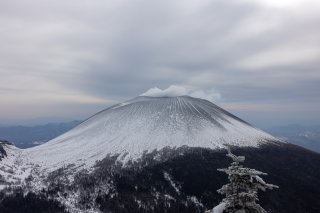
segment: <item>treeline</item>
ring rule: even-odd
[[[7,213],[45,213],[67,213],[67,212],[63,206],[58,202],[47,198],[47,197],[30,192],[25,195],[22,191],[15,191],[17,192],[11,194],[7,194],[3,191],[1,191],[0,194],[0,212]]]

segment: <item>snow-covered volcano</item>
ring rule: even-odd
[[[212,148],[210,149],[222,148],[226,145],[245,146],[257,146],[262,143],[276,139],[264,132],[253,127],[247,123],[208,101],[187,96],[169,97],[152,97],[140,96],[131,100],[111,107],[96,114],[68,132],[52,140],[45,144],[33,148],[27,149],[25,153],[33,162],[48,168],[54,168],[65,165],[72,164],[91,166],[98,160],[102,159],[107,155],[120,154],[118,160],[125,161],[134,160],[140,157],[143,153],[161,149],[165,147],[177,148],[182,146]]]
[[[152,97],[140,96],[126,102],[115,105],[94,115],[70,131],[42,145],[27,149],[19,149],[6,142],[0,142],[0,212],[64,212],[75,213],[82,212],[99,213],[103,212],[114,213],[140,212],[157,213],[199,213],[218,204],[219,198],[215,191],[226,182],[217,169],[228,165],[224,148],[230,144],[235,152],[245,156],[249,164],[270,174],[271,182],[280,186],[281,191],[262,197],[262,202],[270,211],[282,213],[293,212],[319,212],[320,206],[316,195],[320,194],[320,155],[283,142],[249,124],[208,101],[187,96],[169,97]]]

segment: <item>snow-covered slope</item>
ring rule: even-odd
[[[3,156],[0,160],[0,181],[1,179],[0,190],[1,190],[6,186],[9,184],[12,186],[18,185],[20,184],[20,180],[23,180],[28,177],[30,173],[32,168],[28,167],[22,166],[25,162],[23,162],[23,158],[21,156],[22,150],[18,148],[11,144],[2,142],[0,140],[0,148],[4,151]]]
[[[140,96],[129,101],[111,107],[94,115],[70,131],[42,145],[32,148],[24,150],[23,155],[32,162],[39,165],[44,168],[52,170],[65,165],[73,164],[80,166],[90,167],[98,160],[102,159],[109,154],[111,155],[120,154],[118,159],[124,162],[137,159],[145,152],[149,152],[167,147],[173,148],[183,146],[212,148],[210,149],[222,148],[226,145],[245,146],[255,147],[262,143],[277,140],[270,135],[260,130],[259,130],[208,101],[187,96],[171,97],[150,97]]]

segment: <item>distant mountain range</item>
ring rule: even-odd
[[[0,126],[0,140],[6,140],[14,143],[17,147],[22,148],[27,148],[35,146],[46,142],[62,134],[71,129],[80,123],[82,121],[70,121],[72,122],[58,123],[49,123],[44,125],[30,126]]]
[[[294,124],[296,125],[279,126],[271,127],[264,130],[266,131],[277,137],[290,143],[298,145],[303,147],[320,153],[320,125],[307,126]]]

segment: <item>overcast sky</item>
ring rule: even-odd
[[[320,111],[320,0],[196,0],[192,1],[184,0],[80,0],[74,1],[54,0],[1,0],[0,8],[0,124],[19,123],[41,118],[47,121],[54,118],[81,119],[111,105],[139,95],[154,87],[164,89],[174,85],[204,96],[213,97],[215,103],[246,120],[259,126],[294,123],[319,123]]]

